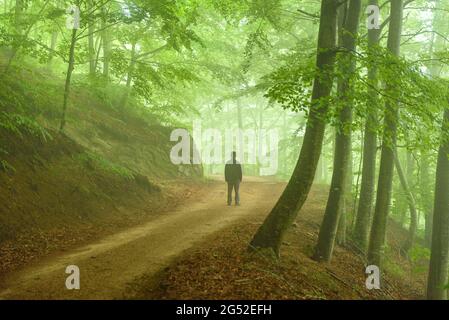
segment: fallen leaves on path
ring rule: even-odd
[[[257,253],[248,253],[247,245],[263,219],[264,215],[247,218],[211,237],[199,246],[189,251],[161,274],[154,288],[154,279],[144,282],[136,298],[159,299],[412,299],[420,297],[422,283],[392,274],[387,274],[383,280],[381,290],[367,290],[365,286],[365,265],[362,257],[349,249],[336,246],[332,263],[318,263],[310,258],[316,241],[327,195],[325,187],[315,187],[295,223],[287,234],[281,253],[281,259],[277,261]],[[399,268],[408,268],[405,261],[394,261]]]

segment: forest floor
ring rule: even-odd
[[[171,264],[174,258],[206,237],[246,216],[253,216],[267,211],[282,189],[282,184],[271,182],[260,182],[256,181],[246,181],[242,196],[245,201],[241,207],[227,207],[225,201],[225,188],[222,182],[210,182],[204,189],[189,197],[184,203],[173,210],[154,214],[149,222],[125,230],[73,250],[57,253],[4,276],[0,289],[0,299],[113,299],[133,296],[140,278],[147,279],[149,275],[153,275]],[[68,291],[65,287],[65,268],[69,265],[76,265],[80,268],[81,290]]]
[[[395,254],[394,243],[391,247],[387,275],[382,279],[382,290],[368,291],[365,286],[364,260],[352,250],[338,246],[335,250],[335,258],[331,264],[319,264],[310,259],[317,235],[326,197],[327,187],[316,185],[296,222],[289,232],[284,243],[280,262],[248,254],[246,250],[247,243],[282,191],[284,183],[254,178],[242,184],[242,205],[229,207],[225,203],[225,188],[222,182],[210,182],[204,190],[188,198],[184,203],[173,210],[157,214],[150,221],[66,252],[58,253],[30,264],[24,268],[8,273],[0,287],[0,299],[114,299],[118,298],[137,299],[405,299],[420,298],[423,276],[409,277],[411,268],[406,260]],[[69,265],[76,265],[80,268],[81,290],[66,290],[65,285],[65,268]],[[403,231],[391,230],[389,234],[398,237]]]
[[[317,240],[319,229],[327,198],[328,186],[315,185],[310,194],[296,221],[288,232],[282,247],[280,260],[276,261],[256,253],[248,253],[247,245],[269,211],[271,206],[247,215],[218,233],[213,234],[198,245],[188,250],[175,261],[170,267],[155,275],[148,275],[137,283],[133,298],[140,299],[234,299],[238,300],[255,299],[383,299],[422,299],[425,285],[427,259],[412,259],[403,257],[400,253],[400,248],[407,236],[407,231],[390,219],[388,230],[387,258],[385,259],[380,290],[368,290],[366,286],[365,261],[348,239],[345,246],[335,245],[334,257],[331,263],[318,263],[310,258]],[[273,190],[276,194],[281,190],[279,184]],[[252,186],[242,185],[243,190]]]

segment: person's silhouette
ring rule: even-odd
[[[239,188],[240,183],[242,180],[242,171],[241,164],[236,161],[236,153],[234,150],[232,153],[232,159],[227,162],[225,166],[225,180],[228,185],[228,193],[227,202],[229,206],[232,204],[232,191],[234,188],[235,196],[235,205],[240,205]]]

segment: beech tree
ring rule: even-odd
[[[449,260],[449,203],[447,200],[447,195],[449,192],[449,138],[448,134],[449,130],[449,109],[445,109],[442,126],[441,143],[438,154],[435,189],[435,197],[433,215],[432,237],[430,262],[428,275],[427,292],[427,298],[432,299],[447,300],[447,291]]]
[[[377,150],[378,103],[378,67],[374,60],[370,60],[367,80],[370,86],[367,89],[370,100],[367,102],[370,104],[364,126],[363,157],[360,194],[353,233],[353,238],[355,243],[360,250],[364,252],[367,250],[369,234],[371,223],[373,202],[375,195],[376,160]],[[371,56],[375,55],[379,47],[380,29],[372,28],[368,30],[368,54]],[[369,5],[379,6],[378,0],[370,0]]]
[[[314,255],[314,259],[329,261],[331,258],[339,221],[342,211],[342,206],[347,190],[348,183],[347,183],[351,150],[351,137],[352,115],[353,100],[350,98],[351,94],[351,75],[355,73],[356,63],[354,53],[356,46],[356,40],[360,18],[361,8],[361,1],[357,0],[350,0],[348,6],[347,11],[341,32],[341,45],[343,52],[340,57],[341,71],[343,77],[338,83],[338,97],[341,101],[342,106],[340,111],[335,143],[334,166],[333,174],[326,208],[321,226],[317,244]]]
[[[312,96],[312,106],[310,110],[302,147],[295,169],[286,188],[270,213],[256,233],[250,243],[250,248],[262,248],[271,250],[278,256],[283,237],[287,229],[291,224],[304,203],[311,188],[320,156],[325,129],[325,118],[329,105],[329,98],[331,91],[334,77],[333,72],[336,53],[337,23],[337,16],[338,2],[331,0],[321,0],[320,23],[318,39],[316,65],[318,71],[314,81]]]
[[[394,150],[397,139],[397,131],[399,112],[399,106],[398,102],[388,101],[385,107],[383,136],[382,141],[381,155],[376,202],[368,250],[368,263],[379,266],[381,261],[385,240],[388,215],[390,207],[392,185],[394,165]],[[392,57],[398,57],[400,52],[403,11],[403,0],[391,1],[391,8],[388,39],[387,47]],[[386,91],[390,93],[393,97],[398,93],[392,88],[387,86]]]

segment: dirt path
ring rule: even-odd
[[[206,236],[219,230],[240,218],[251,215],[266,214],[281,193],[284,184],[255,179],[250,181],[245,181],[241,189],[242,206],[225,206],[225,187],[223,183],[215,182],[208,185],[207,197],[202,199],[190,199],[184,206],[173,211],[161,214],[159,218],[145,224],[105,238],[99,241],[64,254],[42,260],[38,263],[6,276],[5,280],[0,289],[0,299],[111,299],[123,297],[129,285],[141,276],[154,274],[166,266],[183,251],[191,247]],[[68,265],[76,265],[80,268],[81,290],[67,290],[65,286],[65,270]]]

